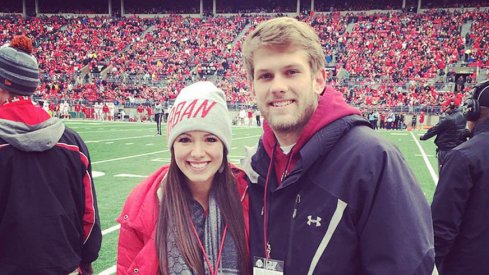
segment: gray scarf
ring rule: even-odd
[[[209,210],[206,220],[204,210],[197,201],[193,201],[191,205],[192,219],[200,239],[205,249],[206,253],[213,268],[214,268],[218,257],[223,232],[225,225],[222,220],[220,210],[212,193],[209,199]],[[187,265],[178,248],[177,241],[175,237],[174,230],[169,230],[167,241],[167,252],[169,274],[193,275],[194,274]],[[239,274],[238,266],[239,268],[238,255],[234,241],[228,229],[225,238],[218,274],[225,275],[230,275]],[[209,270],[204,254],[203,257],[203,263],[206,275],[211,275],[212,271]]]

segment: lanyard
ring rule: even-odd
[[[267,232],[268,228],[268,207],[267,203],[268,193],[268,185],[272,168],[273,170],[273,163],[276,149],[278,142],[277,140],[272,151],[272,155],[268,169],[265,183],[263,200],[264,202],[263,208],[264,224],[264,234],[263,232],[264,240],[264,244],[265,258],[270,260],[271,247],[268,241],[268,236]],[[289,167],[293,152],[293,148],[289,153],[285,169],[281,177],[281,184],[285,177],[287,176]]]
[[[267,230],[268,228],[268,212],[267,205],[268,189],[268,185],[271,172],[273,168],[273,161],[277,144],[277,141],[274,145],[272,152],[272,155],[268,169],[265,183],[263,199],[264,203],[263,207],[264,225],[264,234],[263,232],[264,240],[264,244],[265,258],[268,259],[270,258],[270,254],[271,250],[270,245],[268,242]]]
[[[227,231],[228,226],[227,223],[224,229],[222,238],[216,263],[215,268],[213,269],[209,258],[201,241],[197,231],[192,221],[192,227],[195,235],[199,243],[200,247],[202,251],[211,275],[217,275],[218,273],[220,263],[223,249],[223,247]]]

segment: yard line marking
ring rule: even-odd
[[[157,162],[168,162],[168,164],[171,160],[171,158],[155,158],[157,159],[153,159],[150,161]]]
[[[116,225],[102,231],[102,236],[103,236],[112,232],[116,231],[120,229],[120,224],[119,224],[117,225]]]
[[[405,133],[390,133],[390,135],[399,136],[406,136],[409,134]]]
[[[131,145],[135,143],[133,143],[125,143],[125,145]]]
[[[249,136],[234,138],[231,140],[236,140],[247,139],[261,137],[261,135],[252,135],[254,136]]]
[[[153,143],[150,143],[146,144],[146,146],[150,146],[155,145]]]
[[[147,153],[129,156],[111,159],[106,160],[96,161],[92,162],[92,164],[97,164],[115,161],[127,159],[140,157],[143,156],[158,154],[166,152],[168,152],[168,150],[161,150],[163,151],[158,151]],[[237,138],[234,140],[246,139],[259,137],[262,135],[254,135],[256,136],[252,136]],[[152,136],[151,134],[150,136]]]
[[[98,274],[101,275],[111,275],[116,273],[116,266],[114,266],[116,265],[112,266],[109,268],[105,270]]]
[[[103,172],[96,171],[92,171],[92,178],[95,178],[100,177],[105,175],[105,173]]]
[[[161,150],[163,151],[158,151],[147,153],[122,157],[111,159],[99,161],[92,162],[92,164],[97,164],[109,162],[121,160],[133,158],[150,155],[158,154],[166,152],[168,152],[168,150]]]
[[[438,176],[431,165],[426,154],[424,150],[417,139],[411,131],[410,133],[411,135],[421,153],[427,167],[432,177],[433,181],[435,185],[436,186],[438,182]]]
[[[125,132],[129,131],[133,132],[138,131],[148,131],[151,129],[147,128],[140,128],[136,129],[132,128],[128,129],[121,129],[113,130],[115,129],[108,130],[110,129],[98,130],[91,130],[91,128],[83,128],[88,131],[77,131],[78,133],[83,134],[91,133],[95,133],[104,132],[102,133],[111,132]]]
[[[106,144],[113,144],[115,142],[112,141],[108,141],[110,142],[106,142]]]
[[[127,137],[119,138],[114,138],[103,140],[89,141],[85,141],[85,143],[97,143],[102,142],[115,141],[119,140],[134,139],[146,137],[154,137],[154,135],[146,135],[142,136]]]
[[[116,174],[118,175],[114,175],[114,177],[125,177],[140,178],[145,178],[148,176],[144,175],[128,174]]]

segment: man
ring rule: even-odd
[[[444,165],[441,170],[432,205],[435,244],[436,262],[440,275],[461,274],[489,274],[489,218],[488,214],[489,206],[489,79],[475,86],[470,98],[465,101],[464,108],[464,114],[468,121],[468,127],[472,135],[471,139],[454,148],[447,154]]]
[[[415,114],[412,115],[411,124],[411,128],[412,130],[416,130],[417,128],[416,129],[417,119],[417,115]]]
[[[39,71],[37,61],[32,55],[32,41],[24,36],[16,36],[11,43],[0,47],[0,270],[1,275],[20,274],[68,274],[76,270],[81,274],[92,274],[91,263],[97,259],[101,244],[101,233],[94,186],[91,175],[90,157],[86,146],[77,133],[65,127],[62,121],[57,118],[51,118],[46,111],[32,104],[31,97],[39,83]]]
[[[157,135],[161,135],[161,123],[163,112],[163,108],[160,102],[158,101],[155,106],[155,119],[157,126]]]
[[[436,125],[431,128],[419,139],[423,141],[429,139],[434,136],[436,136],[434,143],[438,146],[436,150],[438,162],[438,170],[440,171],[441,167],[443,166],[446,155],[449,151],[457,146],[463,142],[463,135],[465,132],[466,120],[460,110],[456,108],[454,104],[451,104],[446,107],[445,112],[448,115],[444,118],[440,118],[440,121]]]
[[[243,107],[242,106],[239,112],[240,126],[245,126],[245,121],[247,114]]]
[[[260,109],[256,109],[254,113],[255,115],[256,125],[259,127],[261,127],[261,114],[259,110]]]
[[[276,18],[260,24],[246,39],[243,50],[244,60],[253,95],[264,118],[264,132],[256,152],[248,162],[252,165],[247,168],[251,183],[249,188],[250,204],[250,251],[255,273],[272,270],[286,274],[397,274],[431,274],[434,266],[434,255],[432,225],[429,206],[421,191],[417,182],[400,153],[392,144],[378,138],[367,121],[360,116],[360,112],[346,104],[341,93],[325,86],[324,53],[317,35],[309,25],[291,18]]]
[[[142,122],[143,122],[144,118],[144,107],[140,104],[139,104],[136,111],[137,111],[139,121]]]

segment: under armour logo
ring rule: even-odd
[[[313,222],[316,226],[317,227],[321,226],[321,225],[320,221],[321,223],[322,218],[318,216],[314,221],[314,218],[313,220],[311,215],[310,215],[307,217],[308,219],[307,223],[310,227]]]

